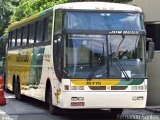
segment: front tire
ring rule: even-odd
[[[62,113],[61,112],[60,108],[57,107],[52,104],[52,93],[53,95],[52,90],[51,84],[48,91],[48,101],[49,109],[50,113],[54,115],[58,114]]]

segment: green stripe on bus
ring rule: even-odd
[[[120,83],[117,84],[120,85],[139,85],[143,83],[144,81],[144,79],[134,79],[126,80],[122,79]]]

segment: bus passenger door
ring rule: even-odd
[[[62,60],[62,53],[63,55],[62,50],[62,36],[61,35],[57,35],[54,39],[54,54],[53,59],[54,57],[54,69],[57,77],[59,81],[61,81],[62,75],[62,63],[63,65]]]

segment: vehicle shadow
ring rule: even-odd
[[[60,114],[54,116],[60,116],[65,119],[68,120],[87,120],[91,119],[96,120],[104,120],[102,119],[107,120],[105,119],[113,120],[117,119],[117,116],[116,116],[112,114],[111,113],[109,110],[109,109],[102,110],[96,109],[78,109],[80,110],[72,109],[63,109]],[[51,114],[49,113],[48,108],[48,105],[44,102],[40,101],[36,99],[34,99],[30,97],[23,96],[23,102],[24,102],[33,106],[37,107],[41,109],[46,110],[48,111],[46,114]]]
[[[110,119],[114,120],[117,119],[117,116],[115,116],[112,114],[111,113],[109,110],[104,110],[90,109],[87,109],[83,110],[63,110],[62,114],[63,116],[64,117],[69,120],[75,119],[78,120],[86,120],[90,119],[95,120],[104,120],[102,119],[106,120],[107,119],[112,120]]]

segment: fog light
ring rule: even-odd
[[[137,100],[137,97],[134,96],[132,99],[133,100]]]
[[[143,96],[139,96],[138,98],[137,96],[137,100],[143,100]]]
[[[132,100],[136,101],[137,100],[143,100],[145,98],[142,96],[134,96],[133,95]]]

